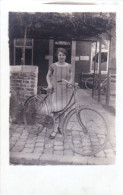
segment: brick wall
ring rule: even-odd
[[[23,105],[26,99],[31,96],[37,94],[38,73],[38,67],[36,66],[29,66],[25,65],[27,66],[10,66],[10,95],[11,93],[10,100],[10,121],[12,122],[19,123],[23,122]]]
[[[10,66],[10,90],[13,91],[13,88],[17,93],[18,94],[19,94],[21,100],[24,101],[30,96],[37,94],[37,90],[38,74],[38,67],[36,66],[29,66],[25,65],[27,66]]]

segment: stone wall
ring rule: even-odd
[[[38,73],[38,67],[36,66],[29,66],[25,65],[27,66],[10,66],[10,121],[16,123],[22,123],[23,121],[23,114],[24,108],[23,106],[26,99],[31,96],[37,94]]]
[[[21,66],[10,66],[10,87],[11,93],[13,90],[17,92],[18,95],[19,93],[19,96],[22,102],[26,100],[29,97],[33,95],[37,94],[37,90],[38,76],[38,67],[36,66],[30,66],[32,65],[26,66],[28,65],[25,65]]]

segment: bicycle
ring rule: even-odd
[[[63,80],[62,80],[58,82],[60,82],[69,86],[72,90],[72,94],[65,108],[56,112],[52,112],[52,114],[58,114],[58,117],[62,115],[67,112],[68,113],[64,116],[63,125],[63,129],[62,134],[65,139],[69,145],[70,148],[75,152],[82,155],[87,156],[94,155],[102,150],[105,146],[108,140],[108,130],[107,125],[104,118],[99,112],[88,106],[82,106],[77,102],[77,98],[76,93],[77,95],[78,84],[71,84],[67,82],[69,81]],[[39,95],[34,96],[29,98],[25,103],[24,108],[24,119],[25,123],[27,126],[27,128],[30,128],[30,125],[34,125],[32,129],[35,129],[35,125],[39,125],[39,130],[42,124],[41,129],[42,132],[44,125],[48,128],[52,128],[54,123],[54,120],[52,116],[49,116],[49,112],[48,108],[47,99],[49,95],[49,93],[48,92],[45,96]]]
[[[94,79],[92,78],[90,78],[86,79],[85,84],[86,89],[90,89],[89,90],[94,88],[94,90],[97,90],[99,86],[98,82],[99,84],[99,80],[97,76],[96,75]],[[100,84],[101,91],[104,95],[106,91],[107,82],[107,78],[105,78]]]
[[[23,109],[23,104],[20,98],[20,94],[19,91],[15,90],[16,89],[11,89],[10,92],[10,101],[9,114],[10,118],[9,116],[9,121],[13,123],[18,123],[19,125],[22,121]]]

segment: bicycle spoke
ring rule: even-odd
[[[42,115],[47,115],[48,113],[48,111],[46,103],[40,98],[36,96],[33,97],[27,101],[24,107],[24,121],[27,126],[31,126],[30,131],[28,132],[36,134],[41,132],[43,129],[42,119]]]
[[[77,120],[73,122],[71,119],[72,117],[76,115],[75,110],[71,111],[67,118],[65,122],[64,128],[66,139],[68,143],[74,152],[84,155],[93,155],[102,150],[105,145],[107,142],[108,134],[107,127],[105,121],[101,115],[96,111],[92,109],[88,108],[81,108],[79,114],[80,119],[83,125],[87,130],[87,132],[83,130],[85,129],[79,124]]]

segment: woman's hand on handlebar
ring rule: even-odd
[[[50,85],[47,87],[47,92],[50,93],[52,93],[54,88],[52,87],[54,86]]]
[[[59,83],[63,83],[67,85],[69,87],[73,87],[75,85],[70,81],[68,81],[64,79],[58,81]]]

